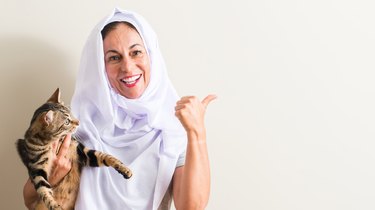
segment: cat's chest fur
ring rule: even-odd
[[[53,195],[57,203],[61,205],[62,209],[74,209],[74,205],[76,200],[79,188],[80,176],[83,164],[79,162],[79,158],[77,155],[77,151],[78,142],[74,139],[72,139],[71,143],[68,150],[68,155],[67,153],[66,158],[70,159],[72,164],[71,168],[69,172],[56,186],[52,186]],[[40,210],[48,210],[45,204],[41,201],[39,201],[35,209]],[[49,155],[52,158],[54,155],[52,150],[52,146],[50,146],[51,151]],[[53,164],[51,161],[49,168],[51,168]],[[62,142],[59,143],[62,144]]]

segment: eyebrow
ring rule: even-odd
[[[135,47],[138,46],[144,47],[140,44],[137,43],[132,45],[128,48],[131,49]]]
[[[105,55],[109,53],[120,53],[116,50],[111,49],[107,51],[106,50]],[[140,44],[137,43],[132,45],[127,49],[131,49],[137,46],[139,46],[144,47]]]
[[[114,53],[118,54],[118,51],[114,50],[109,50],[105,52],[105,55],[109,53]]]

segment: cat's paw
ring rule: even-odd
[[[121,174],[124,176],[124,178],[128,179],[132,177],[132,175],[133,175],[131,171],[129,171],[131,170],[127,171],[124,173]]]
[[[55,205],[49,208],[49,210],[62,210],[64,209],[60,206],[62,205],[57,205],[59,204]]]
[[[116,168],[119,173],[122,174],[125,179],[129,179],[133,174],[132,174],[131,170],[124,166],[120,166],[118,169]]]

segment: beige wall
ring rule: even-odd
[[[22,137],[27,127],[33,111],[59,86],[63,92],[62,97],[68,104],[73,93],[76,73],[83,44],[92,27],[116,5],[139,12],[149,20],[157,32],[172,81],[181,95],[193,94],[202,97],[209,93],[216,93],[220,98],[210,105],[206,118],[212,171],[212,193],[208,210],[244,209],[283,210],[324,210],[375,209],[375,168],[375,110],[375,51],[374,2],[369,0],[351,1],[326,0],[310,1],[277,0],[261,1],[165,1],[100,1],[96,0],[74,1],[27,1],[15,0],[3,3],[0,9],[0,49],[1,137],[0,146],[1,174],[0,201],[2,209],[23,209],[22,188],[27,176],[15,149],[15,140]]]

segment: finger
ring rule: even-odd
[[[60,141],[56,141],[52,143],[52,151],[54,151],[53,155],[54,154],[58,153],[57,152],[57,149],[59,142]]]
[[[176,111],[186,108],[187,105],[185,104],[179,104],[175,106],[175,111]]]
[[[69,148],[71,140],[71,134],[67,134],[64,140],[63,141],[62,146],[61,144],[60,149],[57,155],[58,158],[60,158],[65,156]]]
[[[191,101],[191,98],[195,97],[193,96],[183,96],[185,97],[181,97],[180,100],[177,101],[176,104],[182,104],[188,102],[190,99]]]
[[[189,96],[185,96],[181,97],[181,100],[184,100],[189,99],[195,96],[191,95],[187,95]]]
[[[205,108],[206,108],[211,101],[217,98],[217,96],[212,94],[211,94],[207,96],[203,99],[202,103]]]

